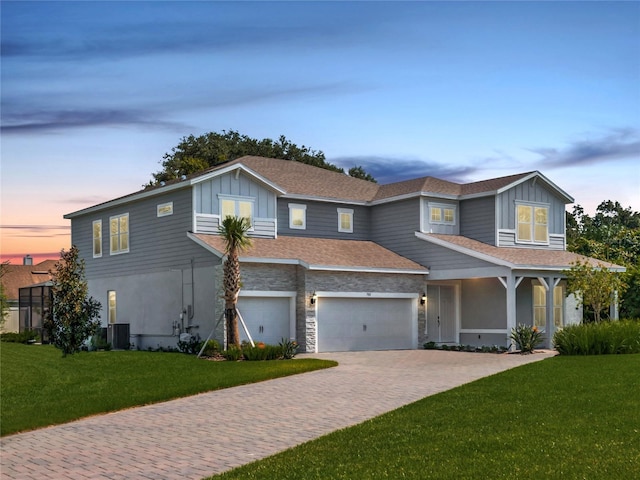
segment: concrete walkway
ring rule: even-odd
[[[15,479],[113,479],[199,479],[260,459],[341,428],[353,425],[422,398],[498,372],[553,356],[555,352],[544,352],[531,355],[483,354],[421,350],[408,351],[364,352],[300,355],[306,357],[333,359],[340,363],[339,367],[255,384],[237,387],[153,405],[93,417],[63,425],[5,437],[1,441],[0,477],[4,480]]]

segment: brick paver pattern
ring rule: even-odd
[[[198,479],[258,460],[341,428],[356,424],[422,398],[507,369],[553,356],[554,352],[546,351],[531,355],[467,353],[423,350],[310,354],[303,357],[334,359],[341,363],[335,368],[202,394],[172,401],[92,417],[66,424],[1,438],[0,478],[27,480],[141,479],[170,480]]]

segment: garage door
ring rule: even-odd
[[[286,297],[240,297],[238,301],[238,309],[241,314],[254,341],[255,342],[263,342],[267,344],[277,345],[283,338],[290,338],[290,298]],[[249,340],[241,324],[239,324],[240,334],[241,340]]]
[[[414,326],[413,300],[404,298],[319,298],[317,310],[318,348],[319,352],[340,351],[405,349],[414,348],[413,334]]]

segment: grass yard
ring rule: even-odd
[[[356,426],[336,432],[274,456],[211,478],[216,479],[400,479],[494,479],[505,478],[528,479],[623,479],[640,478],[640,354],[598,356],[558,357],[519,367],[422,400]]]
[[[85,352],[63,358],[60,351],[51,346],[27,345],[12,343],[0,343],[0,431],[2,435],[63,423],[87,416],[135,406],[159,402],[204,392],[335,366],[335,362],[312,359],[301,359],[261,362],[214,362],[179,353],[169,353],[133,351]]]

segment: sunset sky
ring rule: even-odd
[[[258,139],[285,136],[292,142],[325,152],[328,161],[347,168],[360,164],[382,183],[429,175],[463,183],[537,169],[571,195],[592,215],[600,202],[611,199],[640,212],[640,2],[216,2],[3,2],[0,6],[2,24],[0,249],[2,258],[19,264],[26,253],[37,259],[56,258],[62,248],[70,248],[69,222],[62,215],[139,190],[161,166],[162,157],[185,136],[232,129]]]

